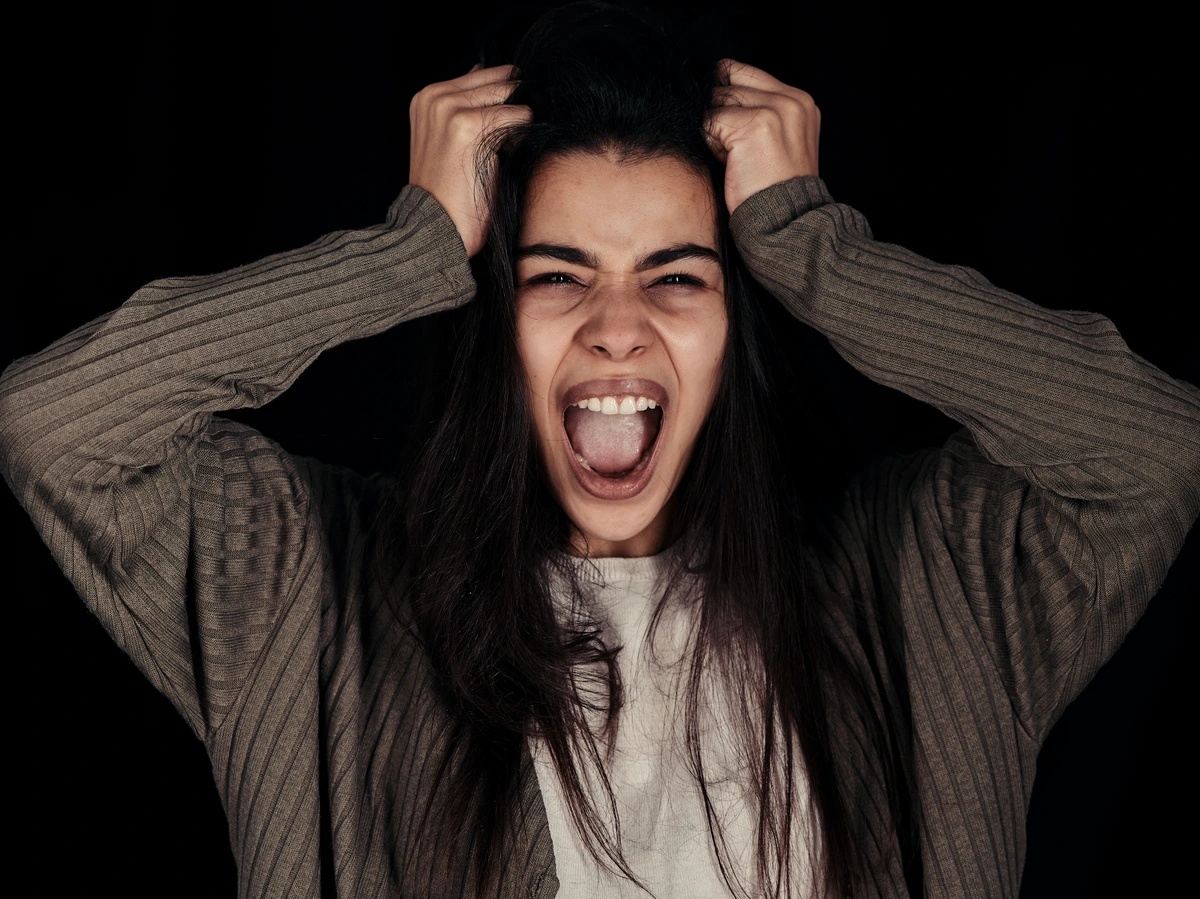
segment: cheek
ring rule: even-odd
[[[517,349],[523,368],[528,396],[530,414],[540,447],[544,453],[550,449],[550,443],[558,439],[561,423],[556,417],[556,412],[550,399],[555,376],[562,362],[563,351],[553,330],[535,322],[518,320],[517,337]]]
[[[528,388],[535,405],[543,405],[557,366],[555,349],[548,336],[536,328],[527,327],[518,333],[517,346]]]
[[[700,402],[696,410],[698,414],[693,425],[697,433],[708,416],[720,385],[724,366],[727,338],[727,327],[723,315],[720,320],[698,337],[693,347],[693,364],[690,376],[697,389],[696,395]]]
[[[677,332],[673,341],[677,367],[681,375],[693,389],[693,395],[714,394],[716,389],[723,366],[727,340],[728,325],[726,317],[722,311],[689,323],[688,327]]]
[[[729,323],[727,313],[723,305],[704,332],[705,337],[706,353],[710,369],[714,371],[714,378],[719,378],[720,371],[723,365],[729,334]]]

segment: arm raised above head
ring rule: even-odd
[[[709,124],[710,145],[725,165],[725,191],[733,236],[754,277],[796,318],[822,333],[842,357],[867,377],[935,407],[967,428],[970,437],[950,442],[909,498],[925,526],[913,540],[942,543],[1005,682],[1012,685],[1022,724],[1040,738],[1122,640],[1163,580],[1200,509],[1200,390],[1165,375],[1132,352],[1109,319],[1095,313],[1047,310],[996,287],[975,270],[931,261],[894,244],[876,241],[860,212],[834,202],[816,172],[821,117],[809,95],[752,66],[726,61],[726,86],[717,89]],[[886,505],[889,498],[875,495],[873,505]]]
[[[916,538],[944,548],[1002,676],[1012,687],[1023,725],[1040,738],[1123,639],[1163,580],[1200,510],[1200,390],[1168,376],[1133,353],[1109,320],[1096,313],[1048,310],[996,287],[974,270],[932,262],[899,246],[876,241],[859,212],[833,202],[820,179],[809,176],[774,185],[747,199],[730,221],[738,246],[755,276],[795,317],[823,333],[843,358],[873,380],[935,406],[968,430],[948,443],[907,498],[917,513]]]
[[[287,388],[324,349],[469,300],[475,289],[455,227],[432,195],[409,186],[392,206],[384,225],[330,234],[305,247],[212,276],[157,280],[143,288],[119,308],[72,332],[45,350],[12,363],[0,379],[0,460],[5,478],[68,577],[113,637],[201,735],[213,726],[236,693],[237,673],[252,664],[257,647],[286,598],[306,536],[306,490],[288,454],[250,429],[215,417],[213,413],[263,405]],[[202,701],[196,682],[196,659],[203,657],[209,689]],[[192,632],[192,614],[204,625]]]

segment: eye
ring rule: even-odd
[[[662,276],[654,282],[655,286],[660,285],[672,287],[703,287],[704,283],[701,279],[689,274],[680,272],[682,273],[674,273]]]
[[[572,276],[564,272],[547,272],[530,277],[525,283],[533,285],[568,286],[578,284],[578,281]]]

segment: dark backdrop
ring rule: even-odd
[[[50,13],[9,35],[26,61],[10,83],[9,149],[18,153],[8,181],[19,187],[11,269],[19,273],[0,340],[0,366],[116,305],[152,277],[216,271],[312,240],[326,231],[377,223],[406,179],[407,101],[422,85],[462,73],[474,61],[472,46],[527,20],[525,5],[499,16],[484,3],[430,4],[420,26],[393,3],[200,3]],[[1182,175],[1195,162],[1182,137],[1196,106],[1183,89],[1174,45],[1184,25],[1154,3],[1106,19],[1097,7],[1018,2],[938,15],[928,4],[830,3],[796,5],[782,18],[757,1],[721,10],[750,36],[735,47],[738,55],[813,93],[823,112],[822,171],[835,196],[864,210],[880,239],[901,243],[936,260],[973,266],[997,283],[1047,306],[1097,310],[1113,318],[1135,350],[1176,376],[1197,380],[1195,338],[1183,325],[1184,298],[1194,305]],[[9,727],[17,841],[10,870],[35,872],[51,895],[232,897],[235,880],[222,813],[202,748],[83,609],[12,497],[0,489],[12,656]],[[1196,595],[1196,535],[1140,626],[1055,729],[1041,757],[1031,816],[1024,899],[1159,895],[1183,877],[1188,816],[1197,780],[1184,758],[1183,720],[1195,716],[1194,633],[1185,603]],[[293,450],[365,468],[386,466],[414,397],[403,382],[413,353],[411,334],[401,331],[329,353],[254,421]],[[853,444],[897,451],[941,438],[949,426],[939,415],[863,380],[833,359],[819,358]]]

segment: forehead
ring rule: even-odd
[[[521,234],[521,244],[545,242],[562,243],[598,251],[643,253],[669,246],[692,243],[717,249],[717,207],[708,172],[674,156],[657,156],[633,161],[608,153],[577,152],[543,159],[531,180],[526,196]]]

